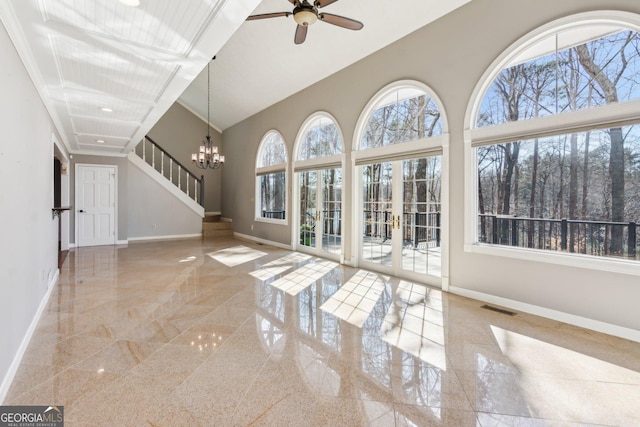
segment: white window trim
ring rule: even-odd
[[[256,168],[256,174],[257,176],[286,171],[287,169],[287,165],[285,164],[279,164],[277,165],[269,166]]]
[[[502,143],[551,135],[560,135],[592,129],[613,127],[640,122],[640,100],[635,100],[515,122],[477,128],[477,115],[486,92],[496,77],[509,62],[523,50],[542,39],[564,29],[597,24],[612,24],[630,28],[640,32],[640,15],[619,11],[595,11],[573,15],[556,20],[542,26],[519,39],[503,52],[487,69],[473,91],[465,116],[464,147],[464,168],[465,172],[464,187],[465,210],[464,231],[464,248],[465,252],[496,256],[633,275],[640,275],[640,264],[636,261],[562,252],[479,243],[477,233],[477,217],[478,213],[477,198],[477,161],[475,147],[484,145]]]
[[[288,171],[288,155],[286,143],[281,133],[275,129],[271,129],[264,134],[258,147],[255,163],[255,176],[254,185],[255,189],[254,194],[254,221],[257,222],[288,226],[290,216],[288,207],[289,197],[289,189],[290,177]],[[261,205],[262,203],[260,189],[260,180],[262,176],[283,171],[285,175],[285,197],[284,201],[285,211],[285,220],[277,219],[265,218],[261,216]],[[285,152],[286,162],[281,164],[259,167],[257,166],[261,158],[263,146],[268,137],[274,133],[278,135],[285,148]]]

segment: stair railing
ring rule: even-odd
[[[148,136],[144,136],[146,137],[136,146],[135,151],[137,155],[164,177],[197,203],[204,207],[204,174],[199,178],[161,147],[152,139]]]

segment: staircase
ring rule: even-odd
[[[136,146],[134,152],[129,154],[130,159],[140,159],[161,175],[179,191],[183,193],[190,199],[200,206],[204,206],[204,175],[199,178],[161,147],[152,139],[146,135],[143,140]]]
[[[231,222],[221,221],[219,214],[214,216],[207,216],[203,218],[202,229],[202,235],[203,239],[210,238],[226,238],[233,237],[233,227]]]

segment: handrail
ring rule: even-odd
[[[204,174],[199,178],[161,146],[146,134],[142,142],[141,155],[136,148],[135,152],[138,156],[166,179],[176,186],[189,197],[204,207]],[[147,149],[146,144],[147,140],[151,146],[150,160],[147,159]],[[165,157],[168,158],[169,168],[168,177],[165,173]],[[160,167],[156,168],[156,149],[159,153]],[[174,177],[174,168],[177,168],[177,183]],[[183,186],[183,174],[186,182]],[[190,180],[194,182],[192,186]],[[191,188],[193,188],[193,192],[190,192]]]
[[[168,152],[165,150],[156,142],[151,138],[149,136],[145,135],[145,139],[146,139],[154,145],[162,152],[174,160],[172,161],[186,171],[185,172],[195,180],[198,181],[201,179],[191,172]],[[203,177],[202,175],[201,178]]]

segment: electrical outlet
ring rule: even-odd
[[[253,223],[251,226],[251,230],[254,230],[254,226]]]
[[[155,230],[156,230],[157,226],[155,223],[153,224],[152,225],[152,229]]]

